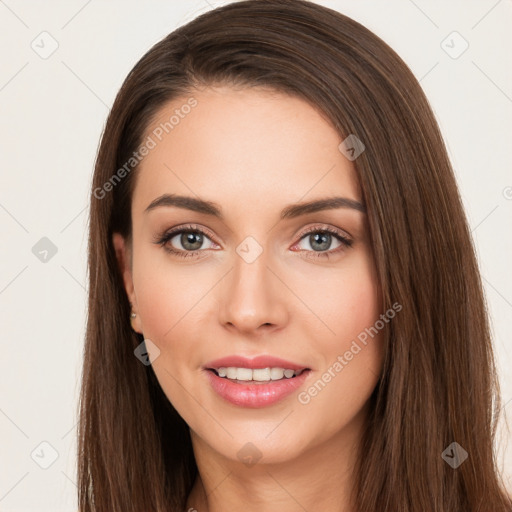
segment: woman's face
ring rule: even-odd
[[[121,263],[131,260],[124,272],[126,290],[137,316],[131,325],[148,341],[155,373],[166,396],[190,427],[193,439],[231,460],[274,462],[291,460],[308,450],[360,430],[368,401],[378,379],[382,358],[381,331],[374,326],[381,316],[380,298],[365,213],[358,206],[362,199],[353,163],[337,148],[343,140],[318,111],[300,99],[258,88],[240,90],[226,87],[205,89],[164,106],[143,137],[149,148],[138,169],[132,204],[133,237],[131,251],[117,233],[113,238]],[[346,198],[328,208],[298,208],[294,206],[332,198]],[[268,368],[308,369],[293,378]],[[247,358],[210,364],[217,359],[231,356]],[[276,357],[286,362],[266,360],[260,356]],[[171,196],[191,198],[172,202]],[[233,379],[215,375],[213,368]],[[217,370],[230,367],[241,370]]]

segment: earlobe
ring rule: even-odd
[[[130,314],[130,320],[133,330],[141,334],[142,334],[139,315],[137,309],[137,304],[131,270],[131,255],[125,239],[120,233],[113,233],[112,241],[114,248],[119,269],[123,278],[124,287],[129,301],[132,307]]]

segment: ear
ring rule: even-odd
[[[131,266],[132,257],[130,248],[125,239],[120,233],[113,233],[112,240],[119,268],[123,278],[124,287],[127,294],[127,296],[132,307],[132,312],[138,315],[134,318],[130,318],[133,330],[141,334],[142,334],[142,327],[140,317],[138,312],[138,308],[133,281]]]

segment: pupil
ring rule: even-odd
[[[327,233],[317,233],[310,236],[310,241],[311,247],[315,250],[317,250],[314,245],[319,244],[318,250],[327,250],[330,244],[330,239],[331,235]]]
[[[184,248],[191,250],[196,250],[200,248],[203,242],[202,238],[202,234],[198,233],[182,233],[181,238],[181,242]]]

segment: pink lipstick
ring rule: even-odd
[[[203,368],[211,386],[218,395],[232,404],[243,407],[259,408],[269,406],[282,400],[304,384],[312,370],[304,364],[296,363],[272,356],[262,355],[251,359],[234,355],[208,362]]]

